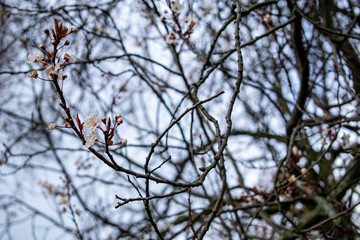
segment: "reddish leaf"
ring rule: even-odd
[[[77,113],[76,117],[76,121],[78,126],[80,130],[81,133],[83,129],[83,123],[81,123],[81,121]]]
[[[107,132],[109,132],[111,125],[111,120],[109,116],[107,124]]]

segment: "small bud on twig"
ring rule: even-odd
[[[127,140],[125,139],[121,139],[119,143],[121,146],[126,146],[127,144]]]
[[[76,26],[72,26],[70,30],[70,33],[75,33],[79,30],[78,29]]]

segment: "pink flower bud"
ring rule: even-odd
[[[127,144],[127,140],[125,139],[121,139],[119,143],[121,146],[126,146]]]
[[[116,120],[119,126],[120,125],[123,123],[123,119],[121,117]]]
[[[70,32],[73,33],[71,32],[75,33],[79,30],[78,29],[76,26],[72,26]]]

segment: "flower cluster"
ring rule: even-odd
[[[179,16],[181,12],[184,8],[182,4],[178,1],[171,1],[170,4],[170,8],[172,12],[172,13],[169,14],[167,10],[164,11],[164,15],[160,16],[160,20],[163,22],[166,22],[170,24],[175,31],[173,31],[169,32],[165,39],[168,44],[173,44],[177,40],[175,32],[179,33],[181,37],[182,38],[190,35],[193,31],[194,27],[196,24],[194,20],[192,20],[187,16],[181,19],[180,18]]]
[[[113,127],[111,127],[111,120],[109,117],[108,119],[104,118],[100,119],[98,111],[94,111],[88,116],[86,118],[83,124],[81,123],[77,116],[78,125],[82,126],[84,124],[84,128],[90,132],[85,136],[85,147],[89,148],[94,145],[96,141],[99,142],[97,132],[96,134],[96,129],[100,129],[103,132],[105,140],[105,145],[110,146],[115,145],[112,140],[114,136],[116,128],[122,124],[123,124],[123,120],[119,114],[116,114],[114,117],[115,122]],[[122,146],[126,146],[127,142],[127,140],[125,139],[121,139],[117,144]],[[101,122],[105,125],[105,129],[104,129],[100,126]],[[79,128],[82,130],[82,127]]]
[[[248,188],[249,192],[249,193],[243,193],[237,197],[237,203],[244,202],[251,203],[249,204],[254,204],[258,202],[263,202],[268,194],[265,190],[258,189],[256,186],[252,189]],[[236,203],[234,207],[239,207],[238,203],[237,205]],[[253,193],[251,194],[250,194],[250,190]]]
[[[86,144],[85,142],[85,147],[88,148],[94,145],[98,137],[97,136],[96,130],[100,125],[100,119],[98,115],[98,111],[95,111],[90,114],[90,115],[86,117],[84,124],[85,124],[85,129],[90,131],[90,132],[85,138]]]
[[[70,44],[70,43],[67,39],[61,46],[61,42],[68,34],[75,33],[78,31],[76,27],[71,27],[70,31],[61,21],[60,23],[54,18],[54,28],[50,30],[45,28],[44,32],[50,40],[53,48],[52,51],[47,50],[44,45],[40,45],[40,50],[33,54],[29,54],[27,63],[31,64],[34,63],[40,63],[44,69],[44,73],[48,74],[48,79],[42,79],[36,71],[34,71],[27,77],[40,79],[45,81],[49,81],[53,82],[61,98],[61,104],[60,104],[67,114],[61,118],[66,122],[65,126],[60,126],[55,123],[47,124],[48,132],[58,127],[65,128],[72,128],[83,142],[86,148],[90,148],[97,142],[102,143],[98,138],[97,129],[101,130],[104,135],[105,142],[102,142],[106,147],[116,145],[126,146],[127,140],[122,138],[118,143],[114,144],[112,140],[114,136],[116,128],[122,124],[123,120],[119,114],[114,115],[115,123],[111,127],[111,119],[101,118],[100,120],[98,111],[92,112],[82,123],[77,113],[75,121],[71,116],[70,110],[67,106],[64,98],[62,89],[63,85],[59,86],[58,81],[67,79],[67,75],[63,74],[64,66],[75,62],[76,57],[67,53],[64,54],[62,59],[57,57],[60,49]],[[174,11],[181,9],[181,5],[174,4]],[[105,125],[104,130],[101,126],[101,122]],[[82,134],[84,129],[86,130],[86,135]],[[61,202],[65,202],[64,198]]]
[[[321,133],[322,137],[321,144],[322,142],[322,146],[323,145],[327,144],[327,139],[333,140],[331,139],[336,139],[337,135],[336,129],[332,127],[327,127],[323,129]]]
[[[33,54],[29,54],[27,63],[31,64],[34,63],[40,63],[44,69],[44,73],[48,74],[48,79],[41,78],[37,72],[38,71],[32,71],[30,75],[27,76],[30,78],[35,78],[47,81],[62,80],[66,79],[68,75],[63,74],[63,70],[66,63],[75,63],[76,57],[72,55],[65,53],[63,57],[64,62],[60,64],[60,60],[57,56],[58,51],[63,47],[68,45],[71,43],[67,40],[62,46],[59,46],[61,40],[71,33],[77,33],[77,28],[72,26],[70,31],[60,22],[59,24],[55,18],[54,20],[55,24],[55,28],[51,29],[52,37],[50,34],[50,30],[45,28],[44,32],[49,38],[53,47],[52,51],[47,50],[44,45],[40,45],[40,50]]]
[[[43,193],[46,194],[59,198],[58,204],[60,205],[64,205],[68,204],[68,195],[66,191],[66,187],[64,186],[56,186],[52,184],[47,182],[48,181],[43,181],[39,180],[38,183],[43,189]]]
[[[89,159],[85,160],[86,161],[82,160],[81,156],[75,161],[75,165],[76,165],[78,170],[82,169],[84,170],[88,169],[92,167],[92,163],[88,162]]]

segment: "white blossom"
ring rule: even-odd
[[[41,62],[44,58],[45,56],[43,52],[39,50],[34,54],[30,54],[28,55],[28,59],[27,63],[28,63]]]
[[[296,180],[296,179],[295,175],[291,175],[288,179],[288,182],[291,183],[295,182]]]
[[[28,59],[27,63],[30,63],[28,64],[33,63],[36,61],[36,56],[34,54],[30,54],[28,55]]]
[[[47,124],[47,129],[48,131],[52,131],[54,129],[58,126],[56,123],[49,123],[51,124]]]
[[[85,129],[92,131],[95,131],[98,126],[100,125],[100,121],[101,121],[98,115],[98,111],[93,111],[87,118],[86,116],[85,123]]]
[[[58,204],[60,205],[64,205],[69,203],[68,198],[64,197],[63,197],[59,200]]]
[[[86,148],[89,148],[94,145],[97,138],[97,135],[95,131],[93,131],[85,137],[86,142],[85,145]]]
[[[71,63],[75,63],[76,59],[77,59],[74,55],[70,55],[66,53],[65,55],[64,53],[64,58],[63,59],[67,62]]]
[[[292,153],[294,157],[298,159],[299,158],[303,156],[303,154],[301,150],[295,145],[292,147]]]
[[[324,145],[327,143],[327,137],[328,137],[330,132],[328,128],[324,128],[321,133],[322,137],[321,144]]]
[[[171,4],[171,8],[173,12],[178,14],[179,13],[180,13],[183,8],[183,6],[178,2],[180,1],[172,1]]]
[[[322,131],[322,133],[321,133],[323,137],[327,137],[329,134],[329,129],[328,128],[324,128]]]
[[[51,74],[55,75],[62,76],[63,70],[60,64],[61,63],[57,63],[54,67],[54,65],[50,65],[47,67],[46,67],[44,71],[46,71],[44,72],[50,75]]]
[[[173,44],[175,42],[176,38],[176,36],[174,32],[170,32],[166,37],[166,42],[169,44]]]
[[[264,23],[270,26],[273,26],[274,25],[272,20],[270,14],[269,15],[268,13],[264,15],[263,20]]]

